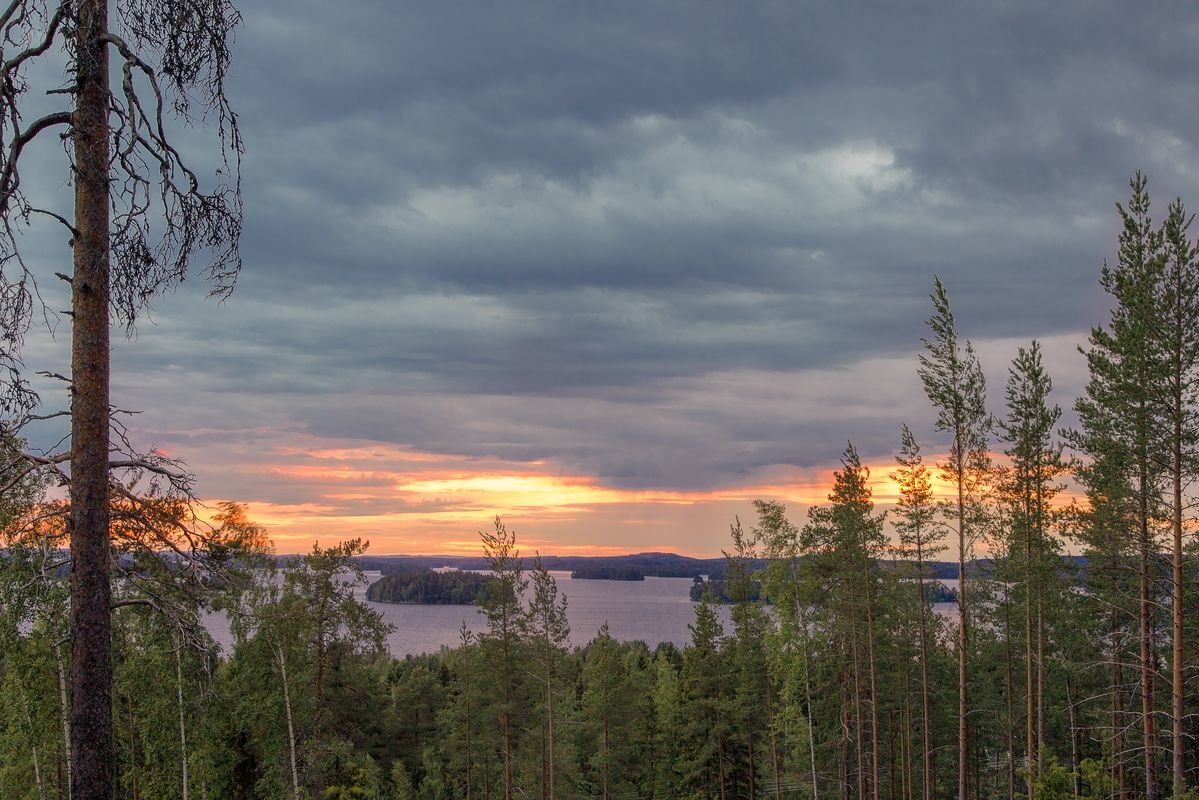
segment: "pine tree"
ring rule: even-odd
[[[1155,294],[1163,267],[1161,235],[1152,226],[1146,178],[1138,172],[1130,181],[1131,196],[1127,205],[1116,205],[1122,222],[1116,266],[1103,265],[1099,282],[1115,301],[1108,325],[1091,329],[1089,349],[1085,351],[1090,375],[1084,396],[1075,403],[1081,428],[1069,437],[1072,445],[1090,459],[1103,463],[1101,471],[1081,472],[1082,477],[1103,477],[1103,485],[1094,488],[1109,495],[1116,488],[1128,491],[1130,531],[1108,530],[1116,536],[1128,536],[1136,552],[1139,593],[1137,604],[1141,739],[1145,799],[1154,800],[1160,798],[1156,765],[1157,735],[1154,692],[1156,657],[1153,640],[1157,614],[1155,554],[1163,472],[1157,460],[1153,394],[1162,377],[1160,360],[1155,359],[1152,343],[1157,313]]]
[[[975,528],[978,501],[990,466],[987,448],[989,416],[986,409],[985,378],[971,343],[960,344],[946,289],[937,277],[931,296],[934,312],[928,323],[933,337],[923,340],[924,351],[919,358],[919,374],[929,400],[938,411],[936,428],[952,436],[947,460],[939,466],[941,477],[955,487],[956,497],[943,507],[956,528],[959,570],[958,603],[958,800],[967,800],[970,749],[968,688],[969,618],[969,594],[966,567],[977,532]]]
[[[567,600],[565,596],[559,597],[556,582],[545,568],[538,552],[535,558],[532,580],[533,595],[528,610],[529,631],[544,688],[543,698],[545,721],[542,735],[545,745],[543,757],[543,784],[546,798],[555,800],[556,759],[555,754],[555,721],[554,702],[558,665],[569,642],[570,629],[566,614]]]
[[[878,800],[881,780],[879,721],[877,599],[878,589],[878,560],[887,548],[882,515],[873,514],[873,501],[868,482],[869,472],[851,442],[842,455],[842,468],[834,474],[834,486],[829,495],[830,506],[812,508],[803,535],[823,577],[829,632],[846,647],[846,659],[849,712],[853,716],[854,751],[859,798],[869,796]]]
[[[637,763],[646,753],[641,707],[652,692],[642,676],[630,664],[622,645],[613,639],[605,623],[584,650],[581,677],[579,752],[582,758],[588,794],[605,800],[637,790]],[[674,737],[677,719],[664,719],[666,736]],[[663,699],[663,710],[671,706]],[[652,784],[652,775],[646,786]]]
[[[498,721],[502,738],[504,800],[513,800],[515,747],[515,726],[519,713],[520,677],[523,671],[524,647],[528,634],[528,619],[521,602],[521,597],[528,584],[516,544],[515,533],[508,530],[497,515],[493,531],[480,533],[484,552],[491,574],[487,592],[479,602],[487,621],[488,631],[480,639],[498,683]]]
[[[944,550],[945,527],[939,523],[929,470],[924,464],[915,437],[906,424],[902,426],[900,451],[896,457],[897,467],[891,476],[899,491],[894,525],[899,539],[896,551],[901,558],[914,560],[920,661],[922,800],[931,800],[934,784],[932,769],[932,733],[931,729],[929,652],[932,645],[929,603],[925,585],[928,560]]]
[[[1060,408],[1049,403],[1053,383],[1044,368],[1039,343],[1034,340],[1028,348],[1020,348],[1010,368],[1006,392],[1006,414],[999,427],[1009,464],[999,482],[999,493],[1007,507],[1009,526],[1007,532],[1009,557],[1017,554],[1023,563],[1023,587],[1025,621],[1025,750],[1028,761],[1028,789],[1031,799],[1036,775],[1043,763],[1045,665],[1045,604],[1048,582],[1056,580],[1060,571],[1058,550],[1050,533],[1054,517],[1053,500],[1062,487],[1057,482],[1067,468],[1061,457],[1061,449],[1053,440],[1054,430],[1061,415]]]
[[[780,792],[780,753],[775,722],[776,704],[767,665],[764,644],[769,624],[760,599],[760,578],[753,570],[758,555],[754,544],[758,537],[747,536],[738,518],[731,528],[732,552],[724,552],[726,561],[724,585],[727,596],[734,604],[731,611],[732,635],[727,643],[730,675],[733,683],[733,712],[734,726],[742,747],[735,769],[735,780],[745,779],[747,796],[758,797],[763,781],[758,762],[768,755],[770,767],[770,780],[774,784],[776,797]]]
[[[1167,452],[1165,472],[1168,483],[1167,506],[1170,512],[1172,585],[1171,655],[1172,721],[1172,779],[1174,800],[1181,800],[1186,792],[1185,767],[1184,661],[1184,614],[1183,535],[1187,523],[1184,490],[1199,474],[1199,246],[1188,236],[1192,219],[1179,199],[1170,205],[1161,233],[1163,263],[1155,293],[1154,358],[1163,377],[1153,396],[1162,449]]]
[[[686,722],[681,732],[684,740],[683,761],[685,765],[683,776],[686,785],[708,797],[717,796],[722,800],[729,799],[730,693],[726,681],[726,664],[723,656],[724,629],[706,596],[696,607],[690,646],[684,650],[680,686],[680,695]]]
[[[772,602],[776,624],[768,630],[769,647],[767,661],[772,680],[779,688],[780,707],[775,716],[780,731],[793,731],[793,747],[802,752],[814,800],[819,799],[812,682],[813,670],[809,607],[812,601],[804,595],[804,584],[801,580],[801,539],[799,529],[787,519],[785,505],[776,501],[756,500],[754,504],[759,518],[752,532],[767,563],[762,582],[764,596]]]

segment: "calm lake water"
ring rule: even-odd
[[[695,604],[688,599],[692,578],[647,577],[642,581],[575,580],[566,571],[551,571],[561,594],[566,595],[572,645],[582,646],[592,639],[606,621],[611,635],[621,641],[645,641],[651,648],[660,642],[670,641],[680,647],[690,640],[689,624],[693,623]],[[355,588],[355,596],[382,615],[383,619],[395,627],[387,642],[394,657],[439,651],[441,647],[455,647],[460,643],[459,632],[463,622],[475,633],[485,630],[485,619],[474,606],[458,606],[380,603],[365,600],[366,584]],[[232,638],[226,617],[210,614],[206,624],[226,654],[232,649]],[[719,607],[718,612],[727,632],[731,631],[727,607]],[[937,612],[950,616],[953,604],[937,604]],[[369,584],[381,576],[378,571],[365,572]]]
[[[648,577],[641,581],[572,580],[568,571],[551,571],[561,594],[566,595],[572,645],[582,646],[592,639],[606,621],[613,638],[624,641],[643,640],[652,647],[661,641],[669,641],[681,646],[690,639],[689,624],[693,622],[695,604],[688,598],[693,579]],[[355,588],[355,596],[382,615],[395,629],[387,640],[391,654],[396,657],[437,651],[442,647],[456,647],[460,641],[460,629],[463,622],[476,634],[486,629],[485,619],[475,606],[459,606],[379,603],[365,600],[366,585],[381,577],[378,571],[367,571],[368,583]],[[211,632],[226,653],[232,648],[232,638],[227,620],[222,616],[210,615],[206,622]],[[727,628],[728,610],[722,607],[719,611]]]

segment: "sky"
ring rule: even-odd
[[[242,5],[228,89],[245,137],[243,273],[231,298],[211,302],[199,276],[156,302],[133,336],[114,341],[114,404],[142,412],[127,420],[134,441],[187,461],[203,499],[243,501],[284,553],[361,535],[376,553],[477,553],[479,532],[500,513],[526,551],[587,554],[659,550],[718,556],[735,516],[752,524],[754,498],[781,499],[801,525],[808,505],[824,501],[841,452],[851,439],[872,470],[876,496],[885,507],[901,423],[911,426],[931,461],[948,447],[916,374],[934,274],[947,284],[960,333],[978,347],[998,414],[1009,360],[1034,337],[1042,343],[1065,419],[1086,378],[1078,347],[1109,312],[1097,272],[1115,252],[1117,213],[1134,170],[1147,172],[1158,219],[1175,195],[1199,203],[1194,134],[1199,128],[1199,15],[1186,3],[1159,3],[1135,12],[1123,2],[604,2],[413,3],[376,0],[260,0]],[[25,344],[27,368],[62,370],[68,326],[60,320],[54,335],[32,334]],[[67,255],[58,235],[34,233],[47,271]],[[44,184],[62,193],[61,151],[44,154]],[[215,134],[196,127],[182,137],[203,164]],[[46,407],[62,402],[58,388],[41,384]]]

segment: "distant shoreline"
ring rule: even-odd
[[[721,578],[728,564],[724,557],[698,558],[663,552],[646,552],[619,556],[540,556],[542,566],[547,570],[599,574],[640,574],[645,577],[691,578],[698,576]],[[488,565],[483,556],[412,555],[363,555],[354,560],[363,570],[393,571],[403,565],[428,569],[446,568],[470,571],[487,571]],[[944,580],[959,579],[957,561],[929,561],[925,563],[926,577]],[[990,558],[967,563],[968,573],[985,578],[990,574],[993,562]],[[1078,556],[1062,556],[1062,563],[1080,567],[1086,566],[1085,558]],[[884,560],[879,564],[914,567],[914,563],[895,560]],[[752,572],[767,566],[766,560],[756,559],[751,565]],[[525,569],[532,569],[534,557],[526,554],[523,559]],[[295,556],[278,556],[282,560]]]

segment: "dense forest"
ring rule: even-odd
[[[826,501],[796,519],[779,501],[757,500],[752,519],[732,521],[722,581],[732,612],[726,628],[707,599],[698,604],[686,647],[617,641],[602,627],[583,648],[569,649],[565,604],[542,558],[526,565],[504,520],[480,534],[488,591],[478,600],[487,631],[443,652],[396,660],[383,651],[385,624],[352,594],[365,545],[355,540],[278,564],[266,551],[265,532],[232,503],[206,528],[173,500],[115,495],[113,510],[113,717],[120,798],[361,798],[503,800],[518,798],[773,798],[927,800],[934,798],[1184,798],[1199,786],[1199,685],[1193,680],[1199,634],[1192,485],[1199,471],[1199,260],[1181,201],[1170,205],[1161,226],[1151,224],[1145,179],[1138,175],[1123,206],[1117,257],[1100,272],[1113,309],[1084,346],[1089,375],[1073,427],[1064,430],[1037,342],[1017,349],[998,406],[989,405],[981,367],[971,343],[960,339],[945,287],[937,280],[919,368],[944,455],[929,464],[909,427],[897,424],[896,459],[886,469],[900,500],[887,516],[874,505],[870,472],[851,443],[845,447]],[[11,436],[0,449],[4,553],[0,560],[0,797],[66,800],[70,778],[68,594],[62,574],[63,503],[46,499],[46,479],[17,456]],[[944,552],[960,559],[954,618],[933,614],[929,564]],[[229,614],[236,641],[230,653],[218,654],[202,623],[205,610]],[[1085,568],[1061,555],[1066,544],[1085,552]]]

